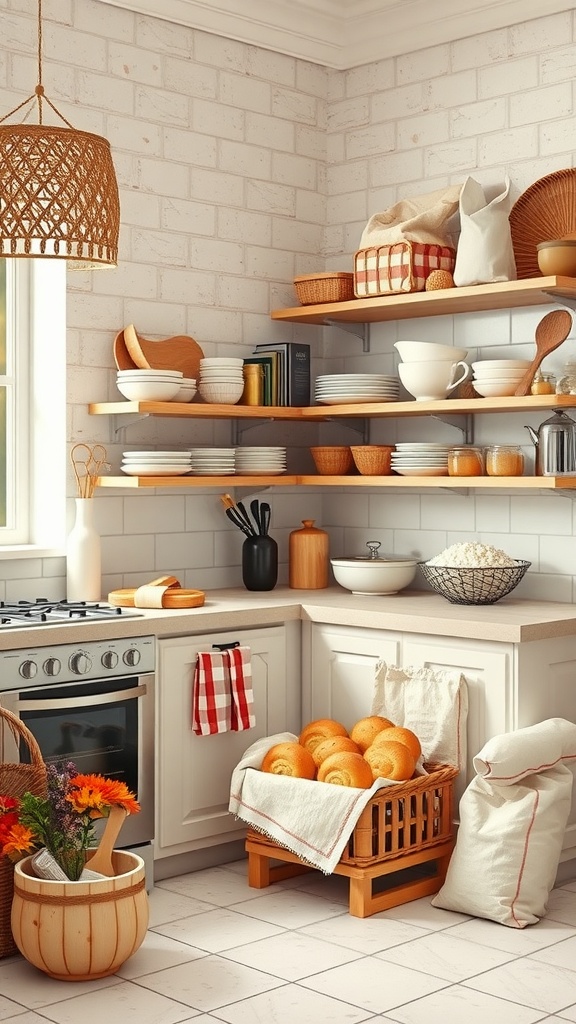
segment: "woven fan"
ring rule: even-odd
[[[554,172],[536,181],[521,195],[512,208],[509,218],[518,279],[531,278],[541,276],[537,258],[537,243],[544,241],[558,239],[576,233],[576,169],[569,168]]]

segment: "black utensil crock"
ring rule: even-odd
[[[278,547],[276,541],[269,536],[249,536],[244,542],[242,548],[242,577],[245,588],[252,591],[265,591],[273,589],[277,583],[278,569]]]

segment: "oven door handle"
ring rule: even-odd
[[[146,684],[141,684],[135,687],[108,694],[93,695],[74,698],[62,698],[62,702],[67,709],[80,708],[96,704],[101,705],[115,703],[120,701],[144,696],[147,692]],[[42,711],[47,709],[54,710],[60,701],[47,698],[46,700],[24,701],[19,700],[10,705],[16,710]]]

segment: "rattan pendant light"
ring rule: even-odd
[[[88,269],[117,265],[120,212],[117,182],[109,144],[103,137],[75,129],[45,95],[42,80],[42,0],[38,0],[38,82],[32,95],[0,119],[0,257],[49,257],[69,260],[69,267]],[[5,124],[8,118],[34,103],[38,109],[38,124]],[[66,126],[51,126],[43,124],[43,105],[44,101]]]

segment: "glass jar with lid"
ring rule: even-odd
[[[448,474],[451,476],[465,477],[484,475],[484,463],[483,452],[481,448],[473,446],[461,446],[451,448],[448,453]]]
[[[519,476],[523,474],[524,468],[524,454],[521,447],[516,445],[490,445],[485,450],[486,470],[487,476]]]
[[[551,373],[537,370],[534,376],[530,388],[531,395],[554,394],[556,390],[556,377]]]
[[[563,370],[559,376],[556,386],[556,394],[576,394],[576,362],[567,362]]]

